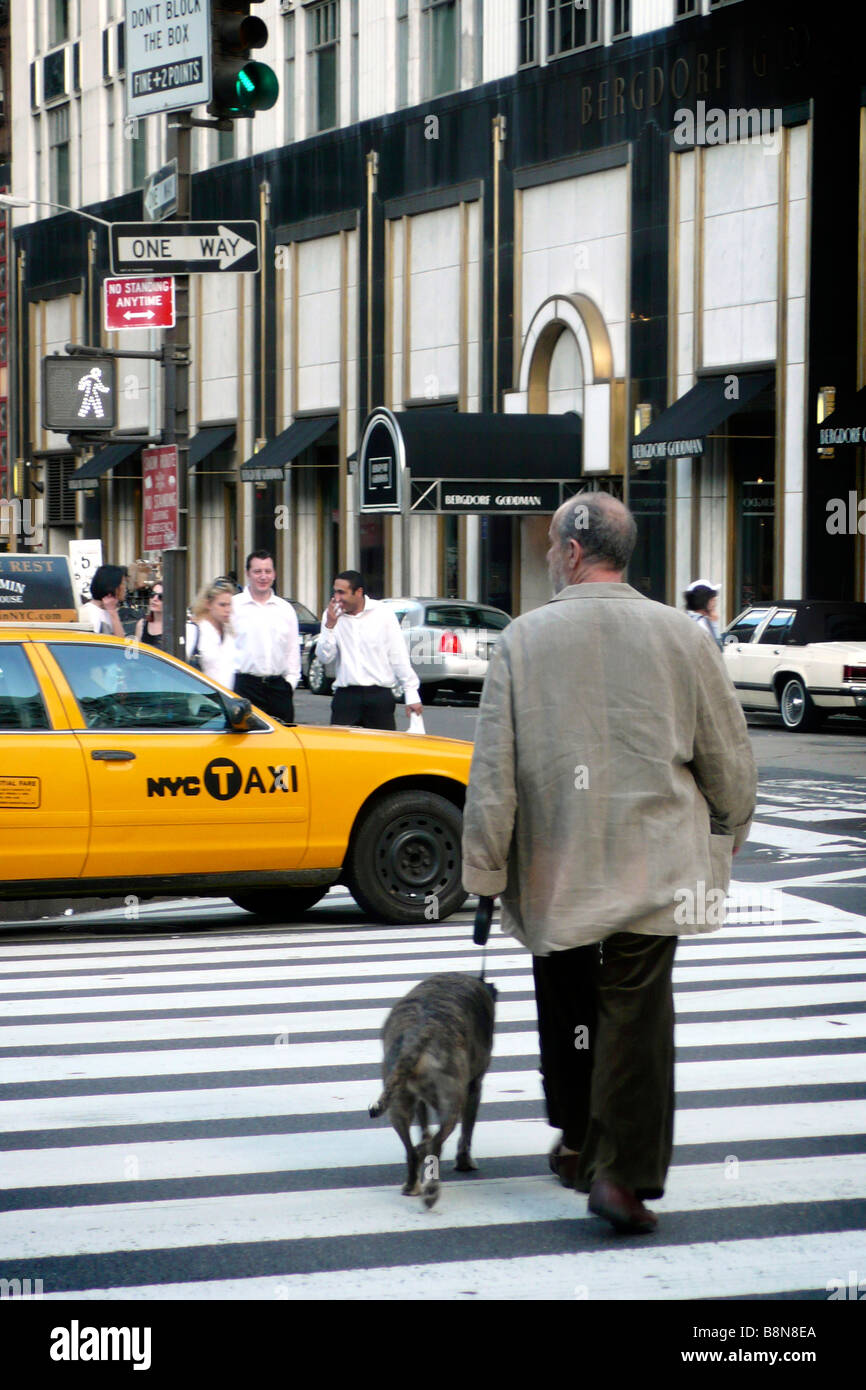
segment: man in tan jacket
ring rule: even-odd
[[[549,1160],[563,1184],[589,1194],[589,1209],[625,1232],[651,1232],[658,1220],[641,1201],[662,1196],[671,1154],[674,1112],[672,967],[678,934],[712,931],[721,924],[733,855],[746,838],[755,803],[756,769],[744,717],[719,652],[684,614],[647,599],[621,581],[637,535],[628,509],[606,493],[586,493],[565,502],[551,521],[548,564],[556,595],[548,605],[517,618],[503,633],[489,669],[481,705],[464,816],[463,881],[467,891],[502,899],[502,928],[533,952],[542,1069],[549,1121],[563,1133]]]

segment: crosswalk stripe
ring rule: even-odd
[[[272,1193],[111,1204],[101,1207],[32,1210],[0,1213],[0,1246],[7,1261],[119,1250],[174,1249],[227,1242],[290,1241],[429,1230],[432,1223],[437,1229],[553,1221],[575,1221],[576,1197],[545,1176],[468,1181],[446,1172],[443,1164],[443,1194],[434,1216],[420,1202],[403,1198],[397,1185],[281,1193],[277,1201]],[[676,1191],[659,1202],[657,1211],[667,1213],[763,1206],[775,1200],[781,1187],[789,1204],[821,1201],[829,1162],[824,1157],[743,1163],[733,1179],[726,1177],[724,1164],[696,1165],[671,1172],[671,1187]],[[860,1197],[866,1183],[866,1155],[846,1155],[833,1158],[835,1201]]]
[[[851,1263],[851,1234],[840,1233],[719,1241],[712,1245],[712,1284],[707,1283],[707,1244],[678,1245],[675,1249],[619,1241],[615,1250],[597,1248],[565,1254],[364,1268],[361,1275],[357,1269],[233,1279],[89,1289],[42,1295],[46,1300],[217,1301],[304,1301],[387,1300],[512,1301],[655,1300],[694,1299],[696,1289],[706,1288],[714,1299],[740,1296],[767,1297],[790,1290],[811,1290],[826,1299],[834,1275],[847,1288]],[[761,1312],[761,1327],[772,1321]],[[720,1342],[706,1343],[718,1350]]]
[[[288,1078],[298,1069],[366,1066],[374,1085],[381,1071],[382,1049],[379,1040],[293,1044],[290,1034],[280,1034],[258,1045],[204,1051],[179,1049],[154,1053],[105,1053],[54,1058],[5,1059],[0,1072],[0,1100],[6,1089],[28,1083],[57,1084],[89,1081],[204,1076],[210,1073],[235,1073],[241,1086],[246,1072],[284,1072]],[[829,1084],[862,1081],[866,1087],[866,1048],[860,1052],[678,1062],[676,1082],[678,1091],[825,1083]],[[536,1052],[532,1033],[499,1034],[494,1041],[493,1058],[525,1057]],[[491,1091],[489,1076],[485,1094]]]
[[[293,1133],[256,1133],[236,1137],[217,1134],[209,1138],[79,1144],[69,1148],[14,1150],[0,1153],[0,1173],[3,1187],[167,1179],[237,1173],[327,1170],[398,1164],[403,1161],[403,1150],[391,1127],[382,1121],[356,1130],[309,1130]],[[677,1146],[723,1144],[727,1153],[738,1143],[855,1135],[863,1132],[863,1104],[859,1101],[830,1101],[821,1103],[796,1103],[679,1110],[674,1121]],[[481,1168],[485,1159],[535,1155],[543,1172],[551,1133],[545,1119],[486,1120],[479,1118],[472,1147]],[[447,1163],[455,1149],[453,1135],[442,1159]]]
[[[53,997],[42,1000],[8,1000],[0,1004],[0,1017],[21,1019],[81,1013],[85,1008],[89,1014],[125,1012],[136,1013],[174,1010],[232,1008],[246,1005],[292,1007],[301,1004],[321,1003],[337,1005],[350,1000],[369,1000],[371,992],[384,1001],[397,1000],[417,983],[419,974],[398,979],[340,985],[285,987],[277,989],[240,989],[190,994],[180,989],[150,993],[131,991],[121,996]],[[862,1001],[865,990],[861,978],[852,982],[789,986],[769,984],[759,988],[680,992],[677,999],[677,1012],[749,1010]],[[528,974],[502,976],[491,970],[487,976],[501,994],[524,993],[532,985]]]
[[[530,957],[515,940],[493,933],[486,972],[499,988],[493,1068],[486,1077],[473,1149],[481,1171],[468,1178],[453,1173],[456,1134],[444,1149],[442,1197],[433,1212],[399,1194],[405,1155],[388,1120],[370,1121],[365,1111],[381,1090],[381,1027],[390,1005],[423,977],[444,971],[479,972],[480,952],[471,944],[472,901],[458,918],[414,928],[367,925],[339,887],[322,901],[322,915],[283,929],[213,916],[199,903],[149,905],[128,937],[112,918],[73,925],[73,939],[0,941],[0,1190],[0,1276],[11,1277],[15,1260],[46,1281],[45,1297],[267,1299],[434,1297],[669,1298],[764,1296],[826,1288],[829,1278],[846,1279],[865,1214],[866,930],[858,914],[797,895],[797,881],[732,884],[727,926],[680,939],[674,974],[677,1020],[675,1156],[655,1241],[609,1246],[610,1233],[546,1171],[551,1132],[544,1117]],[[844,833],[860,803],[810,816],[806,784],[796,800],[765,798],[752,840],[794,854],[847,855],[859,844]]]

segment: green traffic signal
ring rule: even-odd
[[[274,70],[265,64],[252,60],[242,66],[236,76],[235,89],[238,110],[246,111],[250,110],[259,111],[270,110],[276,103],[279,93],[279,82]]]
[[[235,117],[272,109],[279,97],[279,82],[275,72],[268,65],[250,59],[250,49],[264,47],[268,39],[268,29],[263,21],[249,13],[251,4],[261,0],[214,0],[212,15],[213,98],[208,110],[218,117]]]

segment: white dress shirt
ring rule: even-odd
[[[199,622],[199,632],[196,652],[199,656],[203,672],[230,690],[233,688],[237,657],[235,638],[230,632],[223,632],[222,639],[214,623],[210,619],[204,618]]]
[[[295,610],[288,602],[272,593],[265,602],[256,601],[247,587],[232,598],[232,622],[235,636],[236,658],[236,671],[261,677],[282,675],[295,689],[300,679],[299,629]]]
[[[79,611],[79,622],[84,624],[98,634],[112,634],[114,630],[109,616],[106,611],[92,600],[83,604]]]
[[[341,613],[333,629],[326,628],[327,610],[323,616],[317,647],[317,656],[322,665],[337,659],[336,688],[350,686],[374,686],[390,688],[399,681],[403,688],[407,705],[418,703],[419,682],[410,662],[405,639],[394,612],[379,601],[365,597],[364,607],[356,614]]]

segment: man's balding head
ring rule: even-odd
[[[557,591],[569,584],[599,580],[618,581],[627,566],[634,548],[637,533],[635,521],[628,509],[617,499],[604,492],[584,492],[570,499],[559,508],[552,519],[549,535],[551,544],[548,553],[550,575]]]

